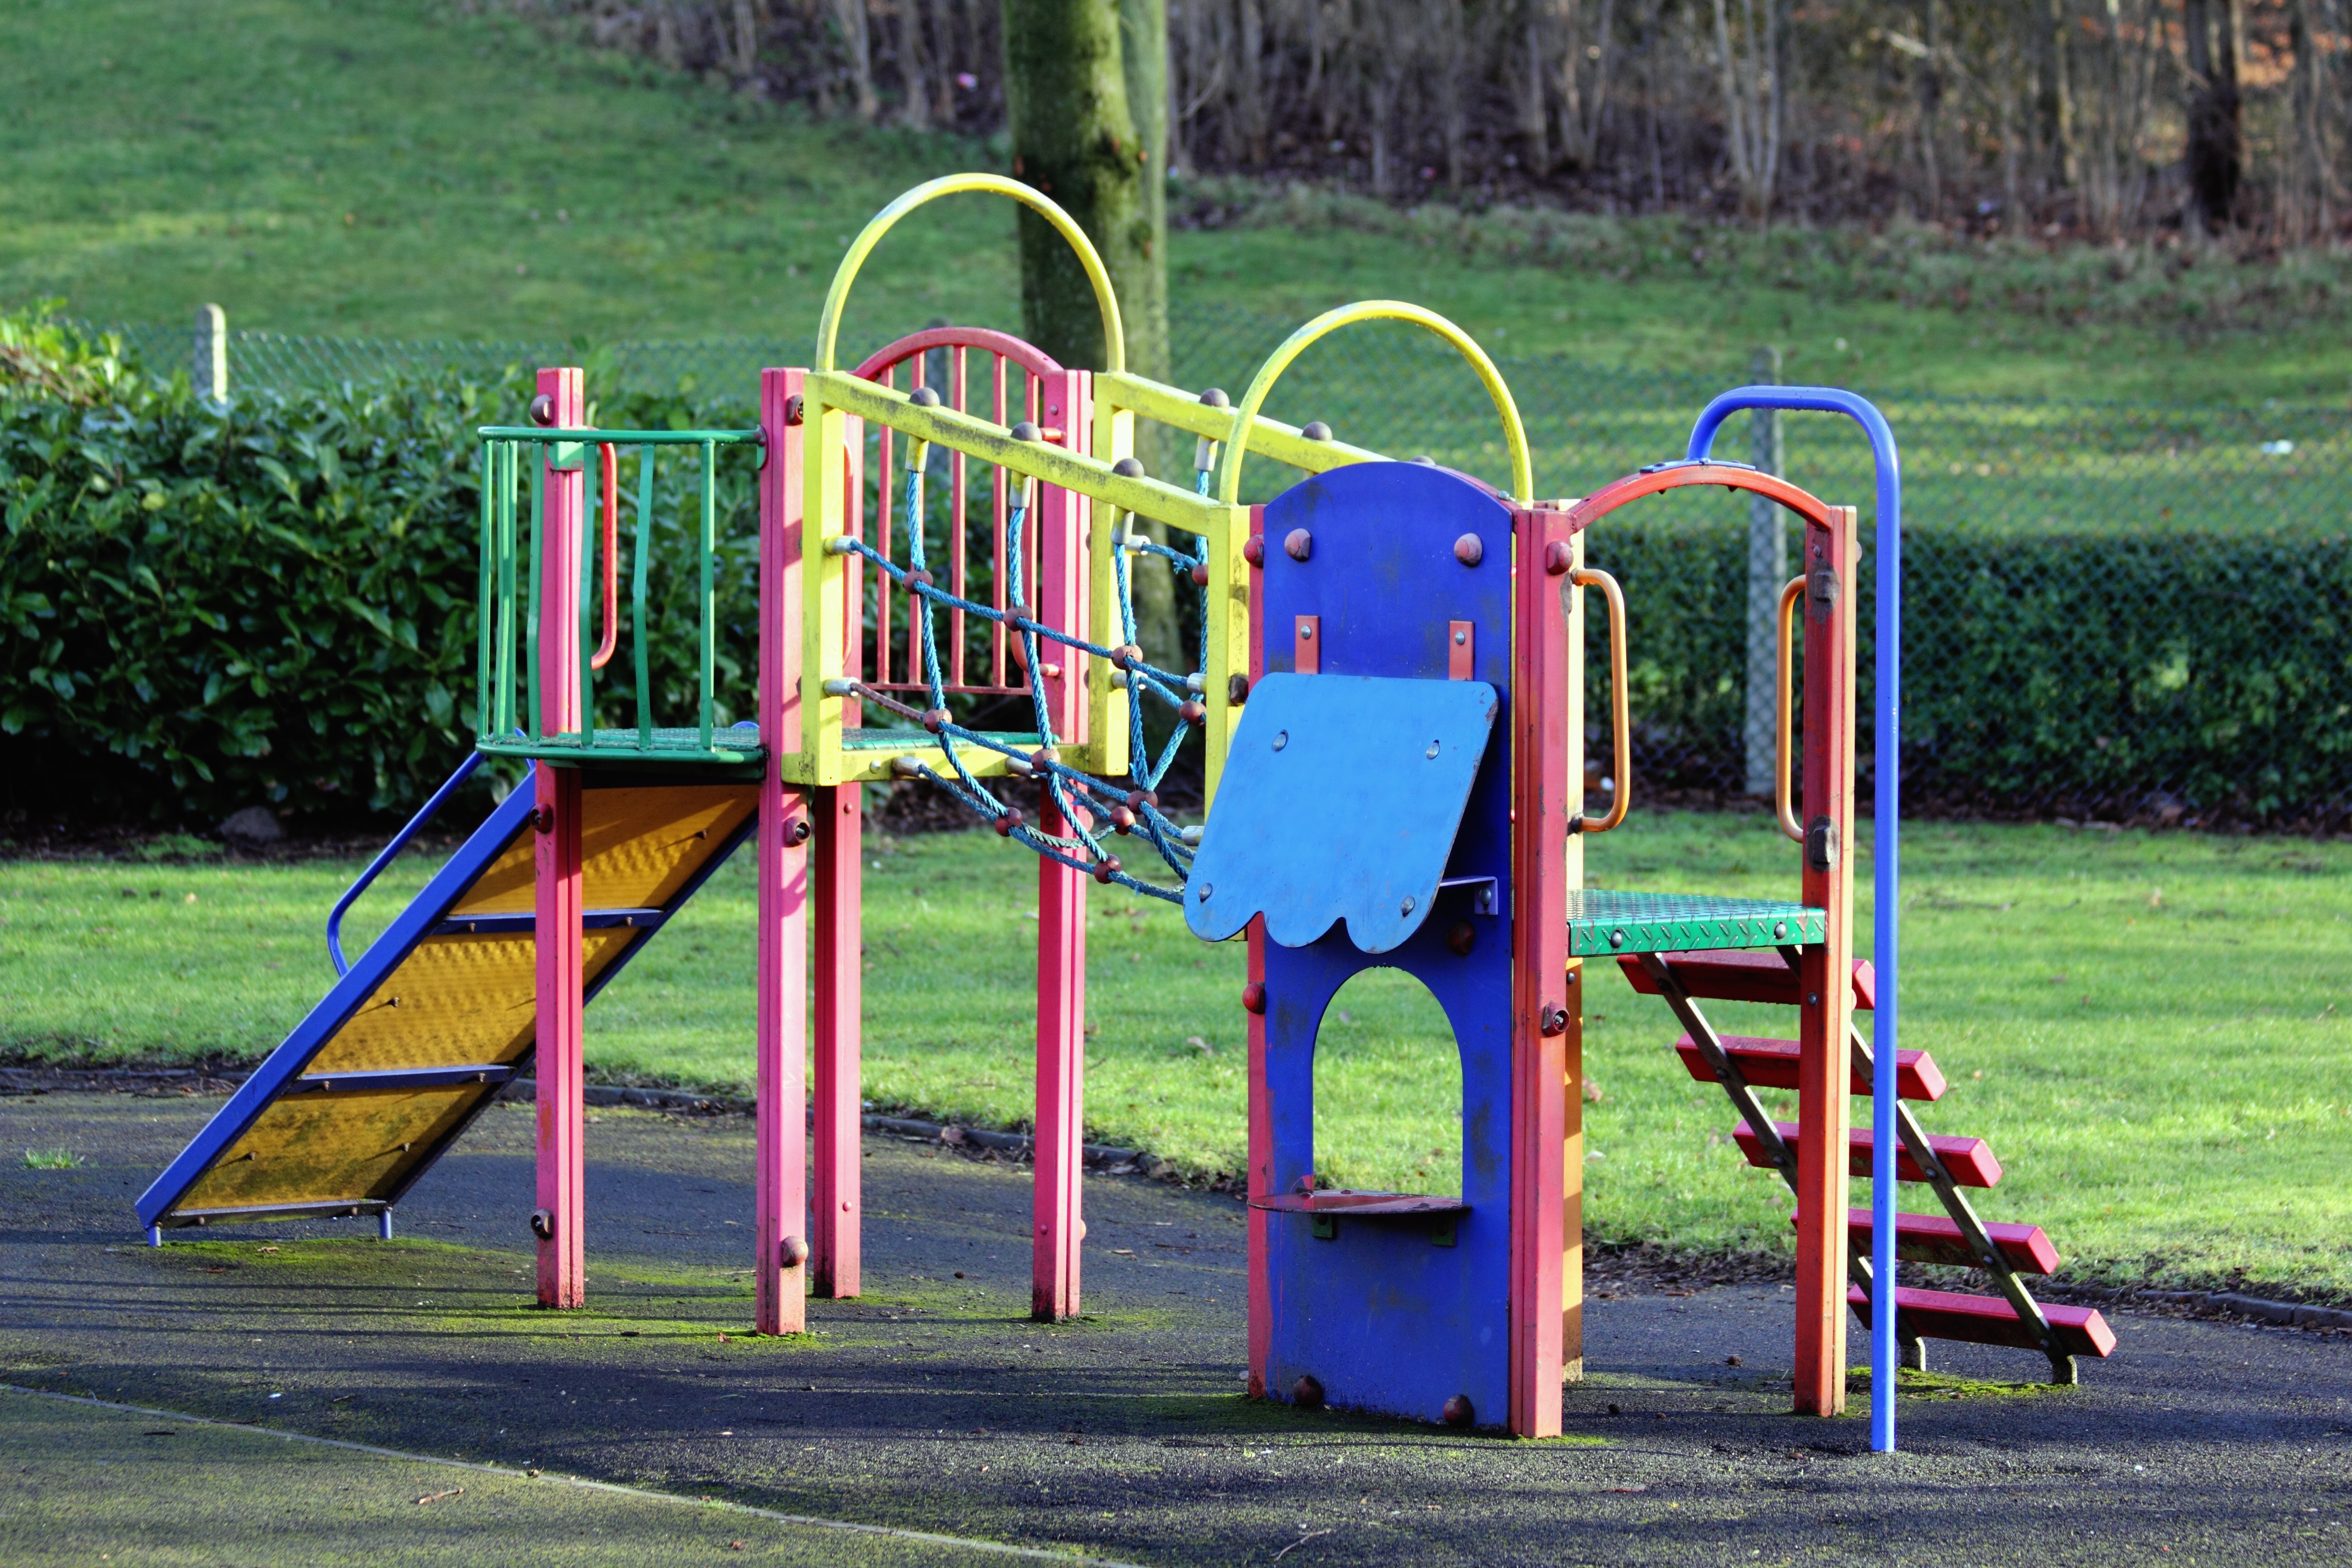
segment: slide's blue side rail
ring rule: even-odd
[[[1901,526],[1900,468],[1895,441],[1884,416],[1865,397],[1840,388],[1764,385],[1738,388],[1714,398],[1701,413],[1689,440],[1688,460],[1705,461],[1722,423],[1736,412],[1757,409],[1842,414],[1859,423],[1871,441],[1875,466],[1874,858],[1874,961],[1879,978],[1874,1016],[1873,1123],[1882,1167],[1873,1180],[1873,1270],[1881,1286],[1872,1299],[1872,1444],[1876,1452],[1895,1451],[1895,1182],[1887,1152],[1896,1150],[1896,1061],[1898,1013]]]
[[[528,775],[439,870],[415,898],[258,1068],[136,1202],[142,1225],[152,1226],[170,1210],[226,1149],[241,1136],[425,936],[443,919],[459,897],[492,863],[528,820],[535,805],[535,790]]]
[[[346,975],[351,967],[341,946],[340,929],[345,914],[383,870],[433,819],[450,798],[472,775],[483,760],[483,753],[474,751],[374,858],[334,905],[326,922],[326,941],[337,976]]]

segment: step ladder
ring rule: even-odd
[[[1897,1286],[1894,1293],[1901,1364],[1926,1371],[1925,1340],[1935,1339],[2039,1350],[2048,1359],[2053,1384],[2075,1384],[2077,1355],[2105,1356],[2115,1349],[2116,1338],[2098,1310],[2037,1302],[2021,1277],[2053,1272],[2059,1256],[2039,1226],[1983,1223],[1960,1189],[1997,1184],[2002,1168],[1983,1139],[1927,1136],[1906,1106],[1898,1106],[1897,1179],[1927,1184],[1942,1205],[1944,1215],[1898,1215],[1895,1254],[1902,1260],[1983,1269],[2000,1293],[1988,1296]],[[1795,1006],[1799,1002],[1798,948],[1622,954],[1618,963],[1637,993],[1663,996],[1685,1030],[1674,1047],[1695,1080],[1720,1083],[1740,1119],[1732,1134],[1750,1164],[1777,1170],[1794,1189],[1801,1132],[1797,1125],[1769,1119],[1753,1089],[1797,1087],[1798,1041],[1720,1035],[1704,1016],[1698,1000],[1734,1000]],[[1870,1263],[1874,1225],[1868,1208],[1848,1210],[1849,1301],[1867,1326],[1874,1285]],[[1897,1092],[1904,1100],[1937,1100],[1947,1082],[1927,1051],[1903,1050],[1896,1056]],[[1873,1049],[1857,1029],[1850,1031],[1852,1094],[1871,1095],[1876,1071]],[[1873,1131],[1860,1126],[1849,1134],[1851,1173],[1870,1176],[1878,1167]],[[1876,977],[1868,961],[1856,960],[1853,971],[1854,1010],[1873,1010]]]

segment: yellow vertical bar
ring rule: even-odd
[[[1130,766],[1130,695],[1122,684],[1124,673],[1112,669],[1108,659],[1088,659],[1087,700],[1089,725],[1084,766],[1106,778],[1115,778]],[[1123,513],[1107,503],[1094,504],[1088,542],[1090,593],[1089,637],[1103,647],[1116,647],[1126,641],[1119,616],[1114,564],[1118,531],[1125,525]],[[1133,455],[1133,414],[1114,405],[1097,383],[1092,413],[1091,455],[1108,464]],[[1130,584],[1137,563],[1129,561]]]
[[[1250,666],[1249,565],[1241,550],[1252,528],[1251,508],[1236,506],[1228,509],[1222,523],[1209,540],[1209,584],[1206,598],[1208,655],[1202,700],[1208,710],[1205,721],[1204,811],[1213,801],[1243,706],[1231,701],[1231,686],[1236,675],[1245,682]]]
[[[828,542],[845,531],[845,418],[822,404],[812,377],[804,393],[803,421],[803,580],[804,596],[801,665],[802,760],[809,784],[827,785],[842,783],[844,769],[842,737],[845,700],[825,693],[824,682],[842,676],[845,626],[846,558],[827,549]]]

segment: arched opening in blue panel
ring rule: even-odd
[[[1352,976],[1334,996],[1322,1019],[1314,1056],[1315,1171],[1325,1182],[1342,1188],[1403,1192],[1459,1198],[1463,1193],[1463,1073],[1454,1033],[1441,1005],[1421,982],[1401,970],[1378,966]]]

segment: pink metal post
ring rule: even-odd
[[[805,1330],[806,1002],[807,993],[806,918],[809,823],[806,798],[782,782],[782,758],[800,749],[801,571],[803,543],[799,468],[803,457],[801,429],[793,423],[803,376],[800,371],[770,369],[761,372],[761,422],[769,458],[761,474],[759,721],[766,758],[757,840],[756,1134],[755,1141],[755,1328],[764,1334],[797,1333]]]
[[[1083,1102],[1087,904],[1085,874],[1042,857],[1039,863],[1034,1178],[1033,1257],[1033,1318],[1052,1321],[1074,1316],[1080,1310],[1080,1243],[1082,1239]],[[1039,486],[1033,525],[1038,555],[1038,618],[1048,626],[1084,629],[1086,600],[1085,497],[1050,486]],[[1083,450],[1089,421],[1087,373],[1066,372],[1043,379],[1041,425],[1064,431],[1063,444]],[[1045,678],[1048,712],[1056,736],[1067,742],[1083,738],[1084,656],[1066,647],[1060,651],[1059,673]],[[1040,827],[1047,835],[1069,832],[1048,790],[1040,785]]]
[[[535,770],[535,1018],[537,1100],[537,1295],[543,1307],[573,1308],[584,1305],[582,795],[579,771],[541,763]],[[577,461],[562,469],[551,447],[544,474],[540,601],[540,725],[546,735],[578,730],[583,723],[580,684],[579,597],[585,509],[584,472]],[[576,429],[583,420],[583,373],[578,368],[540,369],[537,391],[551,399],[551,425]]]
[[[814,1159],[812,1197],[812,1293],[824,1298],[849,1298],[860,1294],[861,1152],[861,785],[855,783],[812,791],[816,908],[815,950]]]

